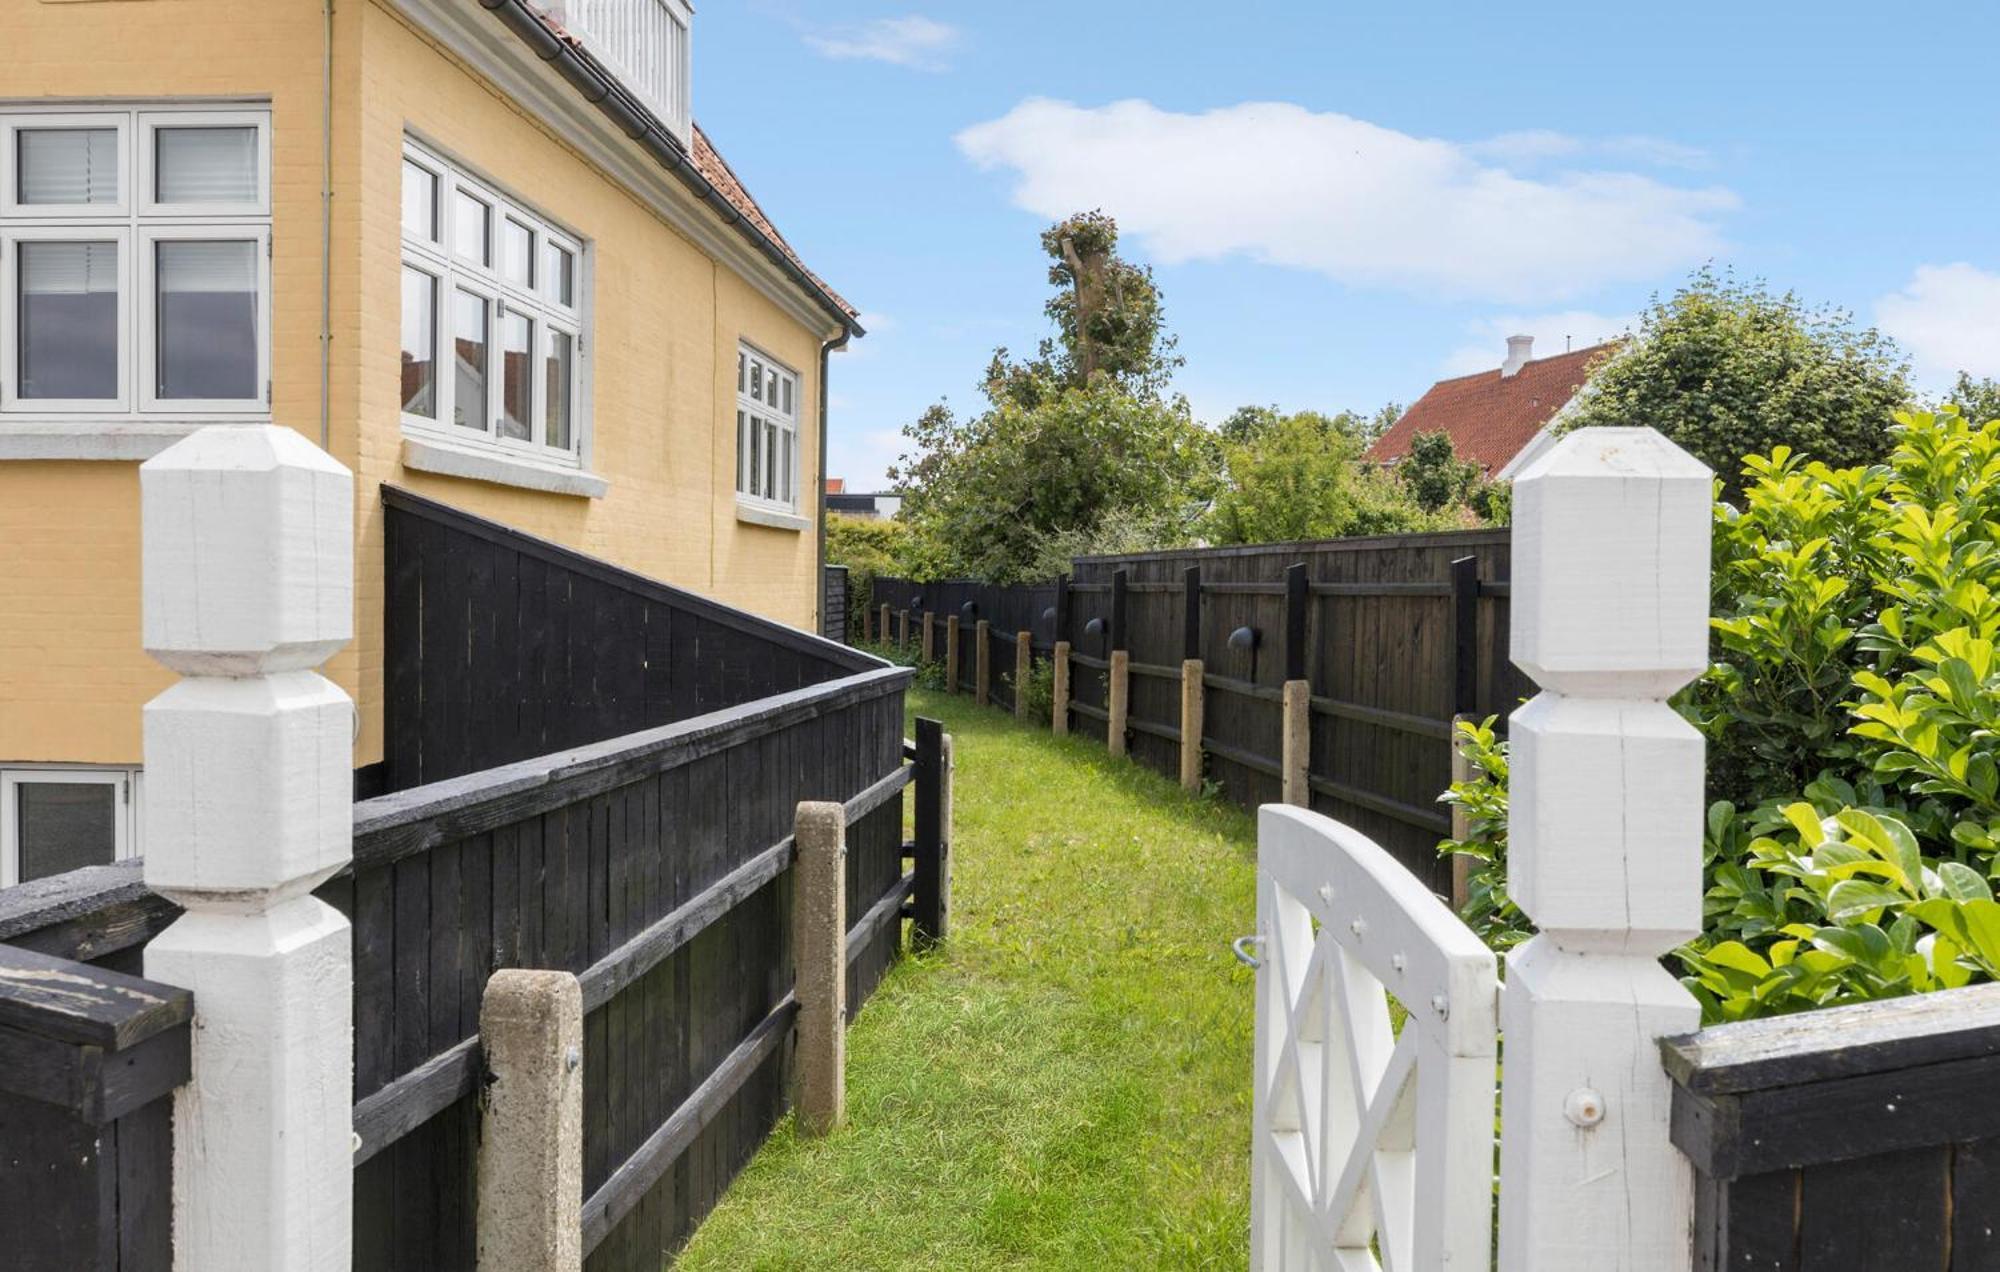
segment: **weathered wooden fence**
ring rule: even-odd
[[[1066,581],[1020,586],[876,579],[875,596],[897,624],[908,610],[913,634],[931,624],[935,658],[948,654],[941,626],[960,620],[955,688],[978,693],[978,622],[987,621],[990,697],[1000,706],[1013,706],[1000,672],[1011,677],[1017,632],[1028,631],[1036,657],[1049,658],[1063,641],[1072,666],[1067,707],[1072,728],[1110,743],[1113,654],[1125,654],[1124,731],[1114,747],[1165,773],[1182,773],[1184,678],[1192,660],[1201,666],[1199,772],[1247,808],[1291,798],[1354,825],[1441,891],[1449,890],[1449,867],[1435,853],[1451,822],[1437,799],[1451,780],[1453,718],[1504,715],[1536,688],[1508,659],[1510,539],[1502,529],[1081,558]],[[1285,780],[1286,685],[1302,686],[1304,791],[1288,793]]]
[[[827,639],[844,643],[848,638],[850,598],[850,575],[847,566],[825,565],[823,575],[821,625],[821,635]]]
[[[708,1209],[787,1104],[798,1003],[793,984],[794,813],[803,801],[829,802],[844,810],[846,1006],[856,1012],[899,953],[906,918],[920,940],[941,939],[948,920],[950,742],[927,720],[908,744],[902,730],[907,671],[743,615],[721,619],[674,599],[657,609],[601,606],[638,624],[605,623],[537,683],[570,692],[607,680],[595,657],[624,669],[661,612],[676,637],[652,658],[723,658],[729,676],[693,679],[690,700],[667,675],[665,697],[636,699],[666,709],[716,693],[759,693],[752,701],[383,794],[353,805],[351,843],[319,875],[314,905],[351,929],[353,1154],[340,1118],[341,1199],[351,1158],[353,1266],[467,1270],[474,1266],[483,990],[498,969],[554,969],[575,975],[583,1004],[582,1244],[590,1269],[653,1271]],[[154,861],[61,874],[0,895],[0,984],[0,1056],[87,1044],[107,1053],[147,1040],[135,1027],[106,1040],[25,1005],[5,961],[51,957],[83,983],[112,985],[182,913],[152,885]],[[20,1125],[19,1079],[0,1078],[0,1134],[17,1180],[39,1171],[36,1187],[109,1188],[129,1174],[167,1187],[177,1168],[169,1139],[147,1121],[109,1174],[76,1175],[48,1157],[93,1116],[106,1126],[127,1107],[69,1103],[63,1125],[24,1144],[4,1132]],[[544,579],[585,574],[610,592],[656,594],[599,562],[581,566],[550,545],[403,498],[404,551],[415,541],[418,578],[448,578],[424,553],[538,564]],[[43,1266],[165,1268],[164,1254],[110,1262],[73,1241],[73,1228],[42,1227]],[[420,666],[445,666],[427,642],[464,639],[456,615],[484,612],[484,583],[454,592],[453,621],[422,624],[420,646],[391,653]],[[157,1244],[159,1198],[135,1189],[132,1215],[98,1220]],[[182,1072],[149,1068],[148,1107],[186,1078],[186,1028],[180,1029]],[[302,1238],[288,1231],[240,1253],[248,1268]],[[186,760],[148,732],[148,771]],[[916,835],[903,836],[904,787],[915,786]],[[779,670],[756,672],[753,655],[764,639]],[[186,994],[155,986],[176,1003],[186,1021]]]

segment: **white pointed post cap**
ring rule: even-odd
[[[1651,428],[1591,427],[1572,431],[1524,471],[1514,484],[1511,626],[1511,660],[1545,689],[1592,697],[1665,698],[1700,674],[1707,664],[1712,477],[1710,470]]]
[[[277,425],[204,427],[141,465],[143,548],[143,640],[148,654],[182,675],[249,675],[316,667],[353,637],[353,478],[346,468],[295,431]]]

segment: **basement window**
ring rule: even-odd
[[[578,467],[583,453],[582,395],[588,328],[583,307],[583,249],[579,238],[413,141],[405,146],[402,207],[400,398],[403,429],[413,438],[510,460]]]
[[[123,768],[0,767],[0,886],[10,886],[93,865],[103,865],[136,856],[140,777],[136,769]]]
[[[41,420],[258,419],[270,416],[270,293],[269,111],[162,106],[92,109],[0,108],[0,414]]]

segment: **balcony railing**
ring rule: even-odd
[[[691,9],[683,0],[553,0],[548,11],[637,95],[684,144],[690,139]]]

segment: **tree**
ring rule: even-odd
[[[1222,425],[1226,481],[1203,525],[1208,538],[1218,543],[1257,543],[1397,532],[1455,524],[1448,516],[1430,516],[1413,502],[1391,475],[1359,464],[1370,422],[1347,411],[1331,418],[1311,411],[1282,416],[1273,409],[1245,407]]]
[[[911,527],[910,557],[913,568],[932,577],[967,575],[1005,582],[1027,577],[1039,567],[1056,536],[1087,534],[1114,513],[1128,525],[1155,525],[1163,536],[1183,537],[1214,490],[1217,453],[1214,437],[1195,423],[1184,399],[1164,394],[1172,372],[1181,363],[1163,326],[1161,298],[1149,272],[1118,257],[1115,221],[1094,211],[1060,221],[1041,236],[1055,293],[1044,309],[1057,330],[1032,359],[1015,362],[1004,348],[995,351],[981,386],[985,408],[963,419],[940,401],[903,430],[911,445],[888,475],[908,491],[902,514]]]
[[[1395,473],[1417,506],[1427,512],[1436,512],[1468,501],[1482,483],[1482,470],[1476,462],[1457,459],[1453,442],[1448,432],[1436,431],[1415,434],[1406,457],[1395,468]]]
[[[826,518],[826,556],[829,564],[847,567],[850,600],[849,621],[857,633],[860,629],[860,615],[873,605],[873,583],[880,575],[899,576],[907,569],[908,527],[898,520],[860,517],[830,512]]]
[[[1636,424],[1655,428],[1711,467],[1733,493],[1740,488],[1742,459],[1782,445],[1836,467],[1869,463],[1885,457],[1893,443],[1884,422],[1911,400],[1906,366],[1892,343],[1872,328],[1860,330],[1845,310],[1807,307],[1794,293],[1775,295],[1761,282],[1738,283],[1732,275],[1703,268],[1670,298],[1653,300],[1635,340],[1600,363],[1569,414],[1564,428]]]
[[[1991,378],[1973,379],[1967,372],[1960,372],[1953,390],[1946,398],[1946,405],[1956,406],[1967,421],[1976,425],[2000,418],[2000,383]]]

